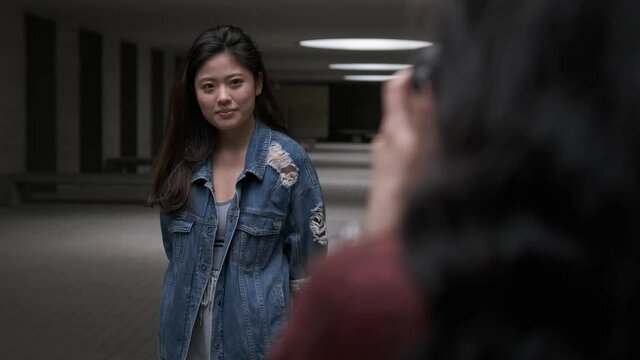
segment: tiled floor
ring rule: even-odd
[[[161,244],[157,210],[130,204],[54,203],[32,203],[14,207],[0,207],[0,359],[27,360],[37,359],[130,360],[155,359],[157,314],[161,282],[166,261]],[[327,190],[327,222],[332,251],[340,246],[340,238],[356,233],[363,218],[364,193],[368,182],[368,169],[355,170],[344,167],[335,169],[323,164],[317,170]],[[334,155],[344,159],[350,152],[337,149]]]
[[[165,261],[161,246],[156,212],[135,206],[49,204],[0,209],[0,226],[2,237],[0,244],[0,271],[2,278],[0,283],[1,353],[6,353],[0,359],[152,359],[154,355],[154,323],[157,311],[156,306]]]

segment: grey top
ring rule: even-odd
[[[213,296],[220,268],[221,268],[224,254],[223,250],[226,239],[227,220],[229,209],[236,197],[221,203],[216,203],[216,208],[218,219],[218,228],[215,236],[213,254],[212,275],[208,283],[202,300],[197,319],[192,332],[192,336],[187,356],[187,360],[209,360],[210,358],[212,329],[214,324],[213,301]]]
[[[228,211],[235,197],[227,201],[220,203],[216,203],[216,207],[218,218],[218,228],[216,234],[214,243],[213,258],[213,270],[220,270],[222,264],[223,258],[223,251],[224,245],[226,240],[225,237],[227,226]]]

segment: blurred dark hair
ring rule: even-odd
[[[447,0],[441,5],[439,34],[442,53],[437,94],[443,155],[409,205],[404,237],[410,264],[431,303],[433,324],[420,355],[430,359],[640,359],[639,325],[640,315],[640,121],[640,35],[640,4],[634,0]]]
[[[216,137],[216,129],[208,123],[202,114],[196,98],[194,86],[195,76],[200,67],[212,57],[221,53],[229,53],[243,66],[252,73],[255,80],[262,79],[262,90],[260,95],[256,97],[255,116],[271,128],[284,131],[284,123],[278,109],[274,94],[260,52],[252,39],[238,27],[227,25],[222,25],[205,30],[195,39],[188,52],[172,91],[170,99],[168,123],[162,148],[154,166],[155,170],[153,191],[146,204],[152,206],[158,204],[165,210],[171,212],[182,208],[188,199],[192,174],[195,166],[211,154]]]

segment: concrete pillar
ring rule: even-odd
[[[142,44],[138,44],[138,73],[138,83],[137,96],[138,100],[137,113],[137,156],[141,158],[146,158],[151,157],[152,146],[151,133],[152,135],[151,120],[151,51],[150,47]],[[140,171],[144,168],[139,167]]]
[[[120,39],[114,36],[103,34],[103,117],[103,163],[106,158],[120,157]]]
[[[58,21],[57,32],[57,46],[56,50],[57,54],[57,92],[58,96],[57,109],[57,172],[64,173],[78,173],[80,169],[80,149],[79,98],[79,35],[77,26]]]
[[[169,106],[170,102],[170,98],[171,92],[175,83],[176,77],[176,54],[170,51],[164,51],[164,74],[165,100],[166,98],[165,105],[164,114],[165,128],[168,117]]]
[[[0,7],[0,75],[0,124],[0,174],[25,172],[26,166],[26,74],[24,14],[22,8],[11,3],[1,2]]]

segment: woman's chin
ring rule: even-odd
[[[216,117],[213,122],[210,122],[217,130],[223,132],[232,131],[236,131],[241,129],[250,127],[249,124],[251,121],[249,120],[245,121],[241,121],[238,117],[234,116],[235,117],[228,118],[220,117]]]

